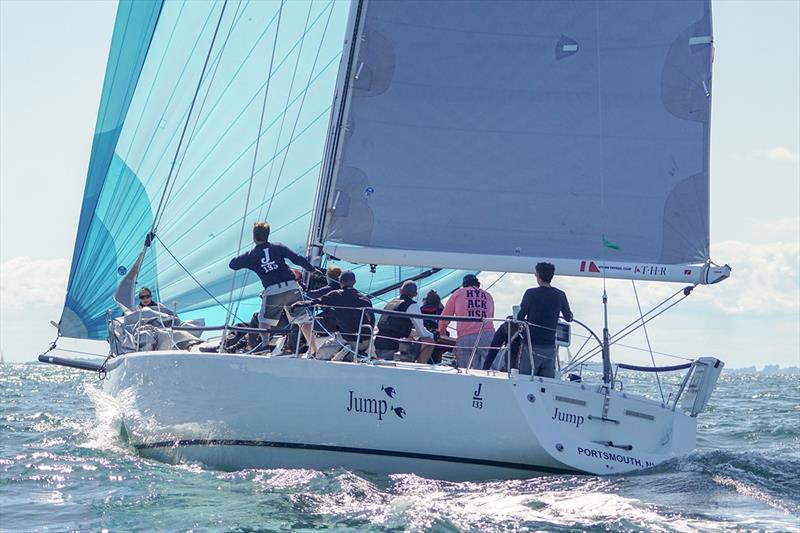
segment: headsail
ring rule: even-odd
[[[250,1],[246,0],[165,2],[154,0],[120,0],[105,80],[65,305],[59,327],[62,336],[106,339],[106,309],[118,309],[113,297],[121,281],[126,280],[118,296],[129,304],[135,276],[126,276],[139,255],[163,194],[165,204],[156,235],[138,274],[138,285],[151,287],[154,297],[172,307],[173,301],[185,317],[200,315],[220,324],[225,320],[231,285],[230,258],[236,253],[243,215],[246,225],[264,218],[272,224],[271,239],[304,253],[341,53],[348,5],[334,0]],[[233,294],[234,310],[240,319],[248,320],[257,307],[260,284],[254,275],[239,275]],[[359,275],[361,289],[376,288],[422,269],[380,268],[373,274]],[[255,166],[254,155],[262,106],[265,114]],[[452,284],[453,276],[444,271],[428,281]],[[244,207],[253,167],[252,190],[247,215]],[[178,149],[184,126],[187,134]]]
[[[105,338],[105,309],[116,308],[113,298],[117,285],[136,258],[149,231],[195,91],[200,84],[197,103],[188,123],[187,136],[178,157],[158,235],[141,268],[138,284],[150,286],[157,297],[171,304],[175,300],[184,312],[227,303],[231,274],[226,263],[236,251],[264,93],[270,83],[248,222],[267,217],[273,226],[272,237],[299,251],[303,250],[339,60],[347,7],[333,1],[251,2],[143,2],[122,0],[118,11],[71,273],[60,331],[65,336]],[[239,276],[252,290],[236,291],[237,300],[257,297],[257,278]],[[210,48],[209,64],[201,81],[203,62]],[[212,38],[217,23],[220,31],[211,49]],[[270,73],[270,56],[275,52]]]
[[[709,132],[712,48],[710,0],[650,2],[513,2],[473,1],[466,10],[460,2],[365,2],[360,40],[350,74],[351,86],[326,222],[325,251],[355,262],[530,272],[541,258],[555,262],[561,274],[703,282],[709,257]]]

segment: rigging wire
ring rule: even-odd
[[[287,114],[290,107],[290,102],[302,54],[305,41],[305,36],[301,40],[288,91],[286,95],[286,100],[284,104],[284,111],[281,115],[281,120],[273,152],[274,156],[279,153],[280,140],[281,140]],[[258,214],[258,220],[262,219],[263,206],[266,201],[270,183],[271,183],[274,166],[275,156],[269,162],[269,170],[265,184],[261,207]],[[308,26],[313,5],[313,0],[309,4],[308,10],[304,26],[303,37],[308,31]],[[324,40],[324,33],[320,41],[320,49]],[[302,103],[301,105],[298,114],[302,111]],[[312,68],[312,75],[314,69]]]
[[[242,3],[240,0],[234,13],[230,27],[229,27],[225,38],[216,57],[213,70],[210,78],[207,84],[205,93],[196,114],[197,119],[195,120],[188,138],[180,162],[177,167],[171,183],[163,209],[165,211],[169,199],[172,195],[174,187],[178,180],[178,176],[186,159],[189,147],[196,136],[202,113],[206,103],[221,63],[222,63],[222,57],[234,28],[238,21],[237,17]]]
[[[175,84],[161,113],[163,115],[167,114],[170,110],[170,106],[173,99],[191,61],[188,58],[184,63],[182,68],[175,81]],[[171,134],[159,156],[152,164],[153,169],[157,169],[165,155],[169,146],[178,133],[179,128],[176,128]],[[193,57],[198,44],[201,38],[205,33],[205,29],[213,10],[213,5],[212,8],[198,32],[198,36],[187,56],[189,58]],[[135,168],[141,168],[147,155],[151,153],[150,149],[156,138],[156,134],[152,134],[146,146],[138,163]],[[135,196],[132,203],[136,202],[147,188],[151,181],[157,173],[155,172],[149,172],[144,184],[142,191]],[[232,83],[231,80],[216,98],[216,100],[212,106],[208,116],[212,114]],[[244,10],[242,10],[237,20],[236,19],[229,30],[233,30],[243,18]],[[257,44],[258,40],[255,45],[248,51],[247,55],[240,65],[236,72],[238,73]],[[199,127],[201,130],[209,118],[202,119],[202,116],[198,116]],[[180,124],[188,110],[181,113],[179,120]],[[219,61],[222,54],[221,50],[214,61]],[[271,24],[271,21],[264,30],[264,34],[267,32]],[[150,88],[151,93],[156,83],[154,80]],[[250,3],[250,0],[245,1],[245,10]],[[183,190],[183,186],[179,189],[178,194]],[[171,41],[169,41],[166,46],[168,48]],[[135,236],[132,234],[128,240]],[[189,177],[193,176],[196,170]]]
[[[318,48],[309,74],[309,78],[306,84],[301,101],[289,139],[289,147],[292,144],[300,117],[313,76],[320,54],[325,35],[329,26],[333,11],[333,3],[330,8],[323,32],[323,37]],[[272,195],[265,214],[265,218],[268,218],[271,210],[273,200],[285,165],[289,150],[288,146],[284,152],[284,156],[278,172],[278,177],[274,186]]]
[[[274,39],[270,57],[267,80],[265,88],[254,151],[253,161],[250,174],[244,210],[237,249],[236,256],[240,255],[241,251],[252,189],[252,185],[256,167],[264,119],[273,73],[274,60],[278,37],[280,32],[280,24],[285,0],[281,0],[279,8],[278,17]],[[222,344],[227,334],[227,327],[229,324],[237,274],[235,270],[232,276],[231,287],[229,295],[228,310],[226,315],[225,326],[222,337]],[[246,284],[243,284],[242,293],[243,294]]]
[[[217,304],[228,312],[230,312],[228,308],[195,277],[180,261],[157,235],[153,236],[163,248],[193,281]],[[242,323],[242,319],[237,316],[233,313],[234,318]]]
[[[618,338],[623,338],[620,336],[625,336],[632,331],[641,327],[640,318],[636,318],[618,331],[610,337],[610,341],[613,341]],[[686,294],[687,288],[682,288],[663,300],[648,311],[643,314],[642,317],[647,317],[658,310],[677,296],[682,293]],[[594,351],[587,355],[591,358],[598,353],[597,349],[593,349]],[[580,355],[579,351],[576,357]]]
[[[683,292],[684,296],[663,309],[646,320],[642,322],[644,324],[650,322],[688,297],[691,291],[686,289],[681,289],[678,293]],[[581,357],[575,359],[573,363],[569,368],[573,368],[578,365],[587,361],[602,351],[602,349],[596,348]],[[622,330],[613,336],[610,340],[610,344],[618,344],[620,340],[626,337],[640,327],[642,326],[640,325],[622,334]],[[662,306],[667,301],[671,300],[675,295],[671,296],[654,308],[655,309]],[[636,319],[633,324],[638,324],[641,319]],[[644,314],[643,317],[648,315],[652,310],[649,312]],[[630,346],[626,346],[630,348],[639,349]],[[621,346],[625,345],[619,344]]]
[[[150,235],[154,234],[161,216],[165,211],[187,153],[189,147],[195,136],[199,122],[199,120],[195,120],[191,131],[186,139],[185,147],[179,162],[178,158],[194,108],[205,78],[205,74],[211,57],[227,4],[226,0],[220,13],[212,40],[205,60],[200,79],[197,86],[184,123],[184,128],[178,144],[175,158],[172,163],[170,170],[153,222]],[[206,87],[205,93],[195,116],[201,116],[220,65],[222,57],[233,30],[238,21],[238,15],[242,4],[240,0],[235,11],[229,28],[220,49],[215,58],[212,72]],[[150,243],[153,238],[149,237],[145,242]]]
[[[290,149],[294,141],[300,117],[302,113],[308,92],[313,80],[318,61],[333,12],[334,3],[331,3],[325,25],[309,73],[309,77],[303,89],[302,96],[288,142],[283,152],[283,158],[263,219],[267,219],[272,207]],[[307,14],[304,30],[287,97],[286,112],[283,113],[278,136],[276,140],[276,155],[282,132],[285,119],[289,106],[289,101],[297,72],[311,14],[313,3],[311,1]],[[265,201],[271,179],[275,156],[270,160],[270,168],[264,194]],[[243,297],[246,286],[246,283],[242,285],[240,296],[236,304],[237,309]],[[260,209],[258,219],[262,219]],[[255,159],[254,161],[253,172],[255,172]]]
[[[678,295],[682,293],[687,297],[693,288],[689,289],[685,288],[680,289],[655,306],[643,315],[645,318],[655,312]],[[634,330],[640,328],[640,319],[636,318],[611,336],[611,340],[617,339],[618,337],[625,336],[631,332],[631,327]]]
[[[638,309],[642,323],[642,327],[645,337],[653,366],[655,369],[656,365],[652,348],[642,310],[636,287],[634,280],[631,280],[632,285]],[[664,394],[662,388],[659,374],[656,370],[655,375],[662,401],[665,402]]]
[[[509,272],[504,272],[504,273],[491,283],[485,290],[487,291],[489,290],[496,284],[505,277],[508,273]]]
[[[226,126],[219,137],[208,149],[188,176],[192,177],[200,171],[208,158],[217,152],[222,142],[245,115],[251,104],[256,101],[266,85],[265,81],[244,104],[234,118]],[[255,44],[248,52],[226,86],[222,89],[210,111],[205,117],[200,117],[201,122],[200,129],[205,128],[213,112],[222,100],[239,72],[247,62],[251,54],[256,48],[262,37],[267,34],[273,23],[277,18],[277,13],[269,22]],[[224,175],[228,173],[231,169],[241,158],[250,153],[250,149],[255,144],[255,140],[240,152],[231,162],[228,167],[211,182],[206,186],[206,193],[211,190]],[[283,58],[277,61],[273,72],[273,76],[279,71],[305,36],[305,33],[294,43]],[[342,53],[337,51],[325,67],[331,66]],[[180,194],[188,185],[186,179],[175,193]],[[281,115],[277,116],[264,131],[268,131],[278,120]],[[309,25],[313,27],[323,14],[325,10]],[[330,107],[329,105],[321,114],[326,114]],[[313,81],[317,81],[322,73],[321,71]],[[172,222],[177,223],[179,217]],[[260,167],[257,172],[261,171]]]
[[[259,209],[257,220],[264,220],[267,218],[262,216],[262,212],[271,180],[274,166],[274,162],[279,152],[279,148],[286,116],[291,105],[290,102],[302,53],[309,27],[309,23],[313,5],[313,0],[309,4],[309,6],[292,75],[290,84],[287,93],[283,111],[280,113],[281,119],[279,130],[276,137],[275,146],[272,156],[268,162],[270,166],[264,189],[264,193],[262,199]],[[247,270],[244,273],[244,278],[236,305],[237,311],[244,296],[245,290],[248,284],[248,279],[251,271]],[[251,173],[251,183],[256,170],[255,166],[256,160],[254,157],[253,166]],[[319,45],[321,49],[324,38],[324,34]],[[262,135],[260,126],[259,131],[259,140]],[[270,66],[270,79],[273,74]],[[289,145],[285,149],[288,153],[288,147],[291,143],[291,138]],[[268,129],[274,125],[274,121],[270,125]],[[263,120],[263,107],[262,109],[262,122]],[[245,217],[249,214],[245,211]],[[275,192],[272,193],[274,198]]]
[[[221,10],[203,66],[199,80],[193,96],[187,116],[176,150],[175,157],[171,163],[165,186],[155,213],[150,233],[155,234],[157,230],[160,219],[163,213],[163,209],[176,163],[178,160],[183,141],[191,118],[193,109],[203,82],[208,65],[225,11],[227,6],[228,0],[224,0]]]

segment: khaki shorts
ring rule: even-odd
[[[262,303],[258,317],[259,323],[274,327],[278,324],[284,313],[285,313],[290,322],[306,322],[312,320],[307,309],[301,307],[293,310],[291,308],[292,304],[303,301],[303,297],[298,285],[294,282],[287,282],[275,286],[271,286],[265,289],[262,293]]]

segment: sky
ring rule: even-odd
[[[698,287],[690,297],[648,325],[647,336],[640,330],[612,349],[614,360],[643,363],[649,361],[648,339],[658,364],[673,364],[678,357],[717,356],[732,367],[800,364],[800,101],[800,0],[713,0],[715,50],[711,153],[711,259],[733,266],[732,277],[719,285]],[[33,361],[56,336],[50,321],[60,319],[116,7],[115,1],[30,1],[0,0],[0,346],[7,361]],[[602,329],[601,280],[557,278],[554,284],[567,291],[575,315],[598,332]],[[631,281],[608,281],[609,323],[612,334],[639,316]],[[491,287],[498,315],[507,314],[533,280],[531,276],[508,274]],[[639,282],[635,285],[644,311],[682,287],[672,284]],[[103,352],[106,344],[63,340],[59,346]],[[495,282],[499,274],[481,274],[484,288]]]

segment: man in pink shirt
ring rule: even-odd
[[[467,274],[462,281],[462,287],[452,294],[448,300],[442,313],[443,317],[447,316],[470,317],[492,319],[494,315],[494,303],[491,294],[480,288],[480,282],[475,274]],[[493,322],[489,320],[482,322],[464,322],[460,321],[456,323],[457,341],[455,354],[459,367],[466,367],[477,341],[478,347],[472,360],[471,368],[481,368],[490,348],[494,330]],[[447,335],[448,320],[439,320],[439,331],[441,335]]]

